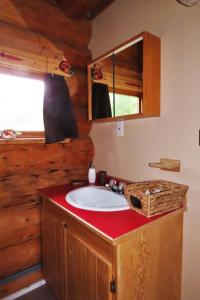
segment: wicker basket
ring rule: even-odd
[[[154,181],[135,182],[137,183],[127,184],[124,189],[125,196],[131,208],[132,209],[148,217],[154,216],[159,214],[179,208],[184,205],[185,197],[188,187],[188,186],[166,181],[162,180],[152,180]]]

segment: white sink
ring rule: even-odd
[[[65,198],[68,203],[75,207],[87,210],[98,211],[118,211],[125,210],[129,209],[129,206],[124,195],[118,194],[113,192],[109,190],[104,187],[92,186],[86,186],[88,187],[83,187],[73,190],[67,194]]]

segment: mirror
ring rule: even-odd
[[[89,120],[105,119],[109,120],[128,117],[141,114],[143,91],[143,37],[141,37],[131,40],[116,49],[115,49],[99,59],[96,60],[88,66],[89,104]]]
[[[112,111],[111,104],[113,101],[114,90],[113,81],[113,58],[112,56],[108,56],[101,60],[96,63],[92,63],[90,73],[91,87],[91,91],[92,103],[91,102],[92,109],[92,120],[96,119],[112,117],[114,116]]]
[[[115,117],[137,114],[141,113],[141,103],[143,90],[142,88],[143,84],[142,80],[143,64],[143,41],[141,40],[134,44],[129,46],[124,49],[120,49],[114,55],[114,78],[115,76],[114,85],[114,96],[113,109]]]

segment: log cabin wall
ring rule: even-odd
[[[91,26],[90,21],[72,21],[57,7],[53,1],[42,0],[38,1],[32,0],[0,0],[0,44],[6,46],[36,54],[40,54],[55,58],[62,51],[75,70],[75,76],[67,80],[79,127],[79,138],[66,143],[48,145],[32,143],[20,144],[0,144],[0,262],[0,280],[4,279],[25,269],[41,263],[40,216],[40,201],[36,193],[37,189],[58,184],[66,183],[73,179],[86,179],[89,161],[93,159],[93,145],[89,136],[90,125],[87,121],[87,86],[86,65],[91,57],[88,48],[91,32]],[[15,291],[40,278],[42,273],[38,272],[0,285],[0,298]]]

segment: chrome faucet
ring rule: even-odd
[[[114,192],[121,193],[121,195],[124,191],[124,186],[127,185],[123,182],[119,182],[117,185],[117,181],[114,179],[112,178],[110,179],[108,184],[106,184],[106,187]]]

